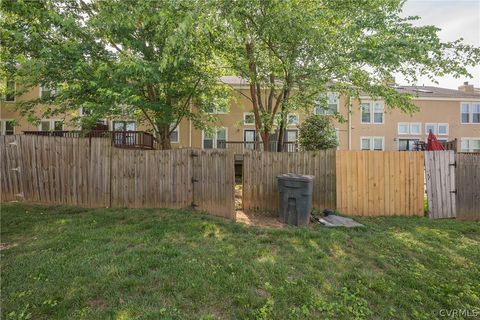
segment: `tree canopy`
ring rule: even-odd
[[[249,99],[254,113],[256,130],[268,150],[278,113],[279,141],[283,136],[282,131],[286,124],[286,116],[291,110],[311,108],[314,103],[326,104],[319,96],[330,90],[356,99],[363,93],[375,99],[383,99],[388,107],[410,112],[416,110],[409,95],[397,91],[390,82],[394,74],[401,74],[414,85],[419,75],[435,78],[446,74],[457,76],[468,75],[467,67],[480,63],[480,49],[462,43],[461,39],[451,42],[440,42],[437,26],[413,26],[416,17],[401,17],[404,0],[366,0],[362,1],[310,0],[164,0],[153,1],[123,0],[43,0],[39,1],[5,0],[2,4],[2,76],[15,78],[25,90],[39,83],[52,88],[60,87],[55,96],[23,103],[20,109],[30,115],[38,103],[48,104],[47,113],[60,113],[81,107],[91,111],[82,121],[92,123],[98,118],[125,113],[141,118],[150,124],[165,149],[170,147],[168,138],[175,125],[184,118],[191,119],[197,127],[206,127],[213,118],[208,112],[228,105],[230,93],[219,81],[220,75],[231,74],[245,78],[249,85]]]
[[[322,115],[310,115],[299,127],[299,143],[302,149],[302,150],[309,151],[321,150],[326,149],[338,147],[338,141],[336,133],[331,121],[333,117]]]

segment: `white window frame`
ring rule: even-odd
[[[448,136],[449,134],[449,124],[447,123],[437,123],[436,129],[437,133],[437,135],[442,136]],[[446,126],[446,133],[440,133],[439,131],[439,127],[441,126]]]
[[[397,123],[397,131],[398,135],[408,135],[410,132],[410,124],[406,122],[401,122]],[[400,126],[406,126],[407,128],[407,132],[403,133],[404,132],[400,132]]]
[[[5,93],[4,97],[4,101],[7,103],[15,103],[16,101],[16,96],[17,86],[15,81],[6,81],[5,86],[6,89],[8,89],[8,82],[13,82],[14,84],[13,100],[7,100],[7,94]]]
[[[326,98],[326,109],[323,109],[322,106],[316,105],[314,107],[314,114],[319,115],[332,115],[336,113],[339,113],[340,95],[338,93],[332,92],[327,92],[326,95],[320,97],[319,99],[323,99]],[[328,108],[330,104],[329,101],[329,96],[333,96],[331,95],[336,95],[336,107],[334,113],[333,111],[332,113],[330,108]],[[321,108],[322,112],[316,112]]]
[[[170,143],[176,143],[174,144],[180,143],[180,124],[178,124],[174,130],[173,129],[172,133],[175,132],[177,133],[177,139],[175,140],[171,140],[171,133],[170,136]],[[173,123],[171,126],[174,125]],[[170,129],[171,131],[171,128]]]
[[[228,127],[216,127],[215,130],[214,137],[212,138],[213,142],[212,145],[213,145],[212,149],[218,149],[217,143],[218,139],[217,134],[218,136],[218,130],[225,129],[225,141],[228,141]],[[202,138],[201,143],[202,149],[205,149],[204,146],[205,130],[202,130]]]
[[[246,125],[255,125],[255,114],[252,112],[244,112],[243,117],[243,124]],[[252,115],[253,117],[253,122],[250,122],[252,123],[246,121],[247,114],[248,115]]]
[[[40,99],[43,99],[42,94],[43,96],[44,86],[42,85],[40,85],[40,90],[39,95]],[[54,97],[57,93],[57,89],[50,89],[51,95],[51,97]]]
[[[360,139],[360,150],[365,151],[384,151],[385,149],[385,137],[383,136],[361,136]],[[382,141],[382,149],[380,150],[375,150],[374,147],[374,143],[375,139],[381,139]],[[370,148],[371,149],[367,150],[362,149],[362,140],[364,140],[365,139],[369,139],[370,141]]]
[[[470,141],[475,140],[479,140],[480,142],[480,137],[461,137],[460,140],[460,144],[461,152],[473,152],[473,151],[470,145]],[[467,151],[464,150],[466,149],[463,149],[462,145],[464,141],[468,141],[469,146]]]
[[[0,135],[2,135],[2,136],[6,134],[6,122],[15,122],[15,120],[13,119],[0,119]],[[13,135],[17,134],[16,133],[15,124],[13,127]]]
[[[62,122],[62,129],[58,131],[64,131],[64,127],[65,125],[63,120],[59,119],[41,119],[38,124],[38,130],[41,131],[42,131],[41,122],[49,122],[49,130],[47,131],[55,131],[55,122]]]
[[[460,123],[463,124],[480,125],[480,122],[473,122],[473,106],[477,104],[480,104],[480,101],[474,101],[470,102],[461,102],[460,105]],[[463,122],[462,117],[462,109],[463,105],[467,105],[468,107],[469,122]]]
[[[223,114],[227,114],[229,113],[229,109],[228,111],[226,106],[224,110],[220,109],[221,110],[215,110],[211,112],[205,112],[208,114],[219,114],[217,115]]]
[[[362,124],[383,125],[385,122],[385,105],[383,101],[373,100],[362,100],[360,104],[360,123]],[[382,122],[375,122],[375,103],[381,103],[383,107],[382,116]],[[369,104],[370,118],[370,122],[365,122],[363,121],[362,112],[363,114],[362,108],[362,104]]]
[[[288,113],[287,116],[286,120],[287,124],[287,126],[296,126],[298,125],[300,121],[299,114],[297,113]],[[296,117],[296,122],[294,123],[290,123],[290,117],[291,117],[294,116]]]

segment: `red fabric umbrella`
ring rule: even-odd
[[[434,134],[433,134],[431,130],[428,137],[428,142],[426,148],[427,151],[434,151],[445,150],[444,146],[439,142]]]

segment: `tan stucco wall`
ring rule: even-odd
[[[361,124],[361,114],[358,101],[353,101],[350,115],[351,131],[351,150],[360,150],[361,137],[384,137],[384,150],[398,150],[398,138],[417,138],[426,141],[425,123],[449,123],[449,135],[438,135],[438,138],[446,138],[453,141],[456,137],[459,141],[461,137],[480,138],[480,124],[460,124],[460,103],[467,100],[434,99],[424,100],[414,98],[414,102],[421,110],[411,116],[396,109],[392,110],[386,107],[383,124]],[[227,141],[243,141],[245,129],[255,129],[255,125],[243,125],[243,117],[245,112],[252,112],[251,101],[234,90],[229,112],[225,114],[217,114],[218,120],[214,125],[227,128]],[[179,126],[179,143],[172,143],[173,147],[202,147],[202,130],[196,129],[187,119],[183,119]],[[37,130],[37,126],[30,123],[24,118],[20,117],[15,108],[15,103],[1,102],[0,106],[0,120],[17,120],[18,125],[15,129],[16,134],[26,130]],[[349,149],[349,114],[345,97],[341,97],[339,103],[339,111],[347,121],[343,123],[334,122],[334,126],[338,131],[340,143],[339,149],[345,150]],[[398,134],[398,122],[410,122],[421,123],[421,134],[417,136]],[[33,99],[39,97],[40,91],[37,87],[17,98],[17,101]],[[311,111],[295,112],[298,114],[300,123]],[[137,123],[137,130],[147,130],[148,123]],[[68,122],[69,115],[54,118]],[[75,129],[67,124],[63,129],[68,130]],[[248,90],[243,89],[242,93],[248,96]],[[296,126],[291,126],[287,129],[296,129]]]

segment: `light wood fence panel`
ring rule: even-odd
[[[455,158],[454,151],[425,151],[425,163],[426,185],[428,207],[429,213],[429,217],[434,219],[443,218],[452,218],[456,216],[455,183]]]
[[[337,210],[344,214],[358,216],[419,215],[423,215],[424,182],[424,156],[422,152],[358,151],[337,151],[336,164],[336,178]]]
[[[456,156],[456,195],[457,217],[458,219],[471,220],[480,220],[480,153],[473,154],[463,153],[458,153]]]
[[[247,151],[244,153],[243,164],[243,209],[247,211],[269,211],[274,212],[278,211],[279,203],[277,183],[277,176],[286,173],[293,173],[311,175],[315,177],[313,183],[313,207],[320,210],[327,208],[335,208],[336,197],[335,182],[335,150],[322,150],[324,151],[286,153]]]
[[[198,209],[203,210],[211,214],[234,220],[236,216],[235,211],[234,191],[235,185],[234,154],[233,150],[197,150],[192,151],[193,167],[193,177],[194,187],[193,200],[194,204]]]

